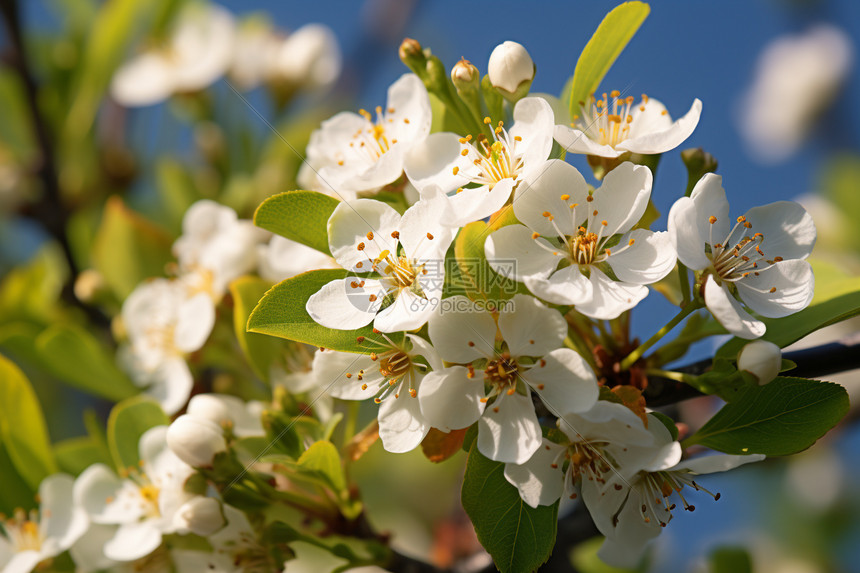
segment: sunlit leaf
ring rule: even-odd
[[[107,438],[113,460],[119,470],[137,466],[140,459],[139,454],[139,445],[140,437],[149,429],[156,426],[169,424],[169,419],[162,410],[158,403],[147,397],[137,396],[119,403],[112,409],[108,421]]]
[[[255,225],[313,248],[329,255],[327,223],[330,216],[339,203],[338,200],[318,192],[297,190],[282,193],[265,200],[258,208],[254,216]]]

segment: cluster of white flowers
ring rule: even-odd
[[[275,31],[268,22],[255,17],[237,25],[232,14],[218,5],[203,3],[189,3],[181,8],[165,38],[150,45],[119,68],[111,82],[111,95],[119,103],[128,107],[138,107],[156,104],[174,95],[200,92],[226,75],[240,90],[250,90],[264,83],[274,90],[290,93],[300,90],[316,90],[329,88],[340,74],[341,66],[340,48],[332,31],[323,25],[309,24],[288,35]]]

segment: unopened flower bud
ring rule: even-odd
[[[187,414],[196,418],[210,421],[223,428],[234,425],[236,415],[240,415],[245,406],[242,400],[234,396],[230,396],[221,394],[201,394],[193,396],[188,405]]]
[[[521,44],[511,41],[505,41],[494,49],[490,56],[488,67],[489,79],[493,86],[509,99],[513,98],[518,99],[522,97],[527,93],[535,74],[535,66],[532,59],[525,48]]]
[[[198,496],[183,504],[177,511],[174,518],[174,525],[180,534],[192,533],[204,537],[208,536],[223,528],[226,523],[220,502],[210,497]]]
[[[477,89],[479,86],[479,72],[477,68],[466,59],[462,59],[452,68],[451,77],[453,82],[458,90],[467,89]]]
[[[399,56],[401,60],[408,65],[409,65],[408,61],[412,61],[423,60],[425,56],[424,55],[423,50],[419,42],[411,38],[405,38],[401,44],[399,50]]]
[[[168,446],[174,454],[186,463],[194,467],[207,467],[212,465],[214,457],[218,453],[226,450],[227,446],[224,438],[222,429],[212,421],[186,414],[179,417],[168,427],[167,438]]]
[[[84,269],[78,276],[74,284],[74,293],[77,299],[86,303],[92,302],[96,298],[98,294],[104,291],[105,287],[104,278],[100,272],[92,269]]]
[[[745,345],[739,354],[737,364],[738,370],[747,372],[753,375],[761,386],[775,379],[780,371],[782,362],[780,347],[773,343],[762,340],[756,340]]]

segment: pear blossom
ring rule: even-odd
[[[202,417],[185,414],[180,416],[170,424],[166,437],[168,447],[177,457],[190,466],[199,467],[211,467],[214,459],[218,453],[226,451],[227,446],[223,430],[218,424]]]
[[[265,433],[261,424],[260,417],[264,409],[264,403],[257,401],[245,402],[237,397],[224,394],[207,393],[194,395],[188,403],[187,415],[212,422],[231,433],[237,437],[263,436]]]
[[[819,115],[832,103],[851,71],[854,58],[854,48],[848,34],[837,26],[819,24],[801,33],[777,37],[766,46],[757,59],[755,77],[743,98],[737,116],[737,125],[743,137],[756,158],[764,162],[779,162],[791,156],[804,141]]]
[[[408,209],[401,217],[393,208],[382,202],[364,199],[338,204],[328,221],[329,247],[336,261],[345,269],[358,273],[377,272],[382,278],[355,276],[331,281],[309,298],[306,308],[313,320],[328,328],[351,330],[373,323],[375,328],[383,332],[392,332],[415,329],[423,325],[439,304],[444,280],[444,258],[456,230],[443,225],[447,205],[440,196],[432,200],[424,199]]]
[[[165,100],[174,94],[199,91],[214,83],[226,72],[232,60],[235,31],[234,19],[228,11],[215,4],[188,4],[178,14],[165,44],[142,52],[125,63],[114,74],[110,87],[111,96],[119,103],[127,107],[149,106]]]
[[[192,291],[205,292],[216,302],[222,297],[231,281],[253,270],[257,265],[258,245],[269,237],[268,233],[254,226],[250,220],[239,220],[234,210],[210,200],[199,200],[187,210],[183,219],[182,234],[173,245],[173,252],[178,261],[180,278]]]
[[[521,464],[509,463],[505,466],[504,475],[507,481],[517,488],[523,501],[533,507],[540,505],[551,505],[563,495],[575,500],[583,483],[592,481],[598,483],[605,482],[612,476],[616,474],[622,478],[629,478],[641,470],[657,453],[653,436],[644,425],[643,420],[627,407],[621,404],[599,400],[587,411],[576,414],[570,413],[558,420],[558,426],[564,437],[560,444],[544,438],[541,447],[528,460]]]
[[[583,480],[581,490],[582,498],[597,527],[606,538],[597,555],[610,566],[633,569],[639,563],[649,541],[660,534],[672,518],[672,512],[677,505],[670,499],[676,493],[685,510],[693,511],[696,507],[688,503],[682,492],[685,487],[706,493],[718,501],[720,493],[714,494],[695,481],[696,476],[726,471],[744,464],[763,460],[765,456],[759,454],[743,455],[708,455],[682,461],[682,450],[678,442],[674,442],[669,430],[655,417],[649,414],[648,429],[654,437],[655,454],[635,476],[617,473],[607,474],[604,480]]]
[[[123,303],[121,314],[129,342],[120,348],[119,356],[120,365],[131,375],[133,381],[161,404],[166,413],[174,414],[187,402],[194,381],[184,356],[201,348],[214,327],[215,314],[211,299],[204,292],[189,297],[186,287],[178,281],[163,279],[153,279],[138,286]]]
[[[337,268],[337,264],[330,256],[310,247],[278,235],[273,235],[269,243],[257,245],[257,255],[259,267],[258,271],[261,277],[272,282],[279,282],[307,271],[316,269]]]
[[[22,509],[17,509],[11,518],[0,517],[0,569],[4,573],[26,573],[33,570],[40,562],[60,554],[71,547],[85,532],[88,526],[87,516],[83,509],[75,505],[72,498],[74,479],[69,475],[60,473],[46,477],[39,485],[40,509],[26,512]]]
[[[404,342],[398,343],[383,335],[386,343],[373,343],[374,352],[366,355],[359,355],[328,350],[316,353],[313,364],[313,370],[318,386],[325,386],[328,394],[337,398],[348,400],[362,400],[371,398],[380,405],[378,413],[379,433],[385,450],[396,453],[407,452],[417,447],[428,433],[430,425],[422,415],[417,397],[421,383],[430,368],[441,369],[442,363],[434,349],[423,339],[414,335],[407,335]],[[372,344],[368,339],[363,344]]]
[[[503,207],[521,179],[530,173],[540,173],[551,151],[554,120],[552,107],[544,98],[527,96],[516,103],[513,113],[514,123],[508,131],[501,120],[494,125],[489,116],[483,120],[493,131],[493,141],[482,135],[461,137],[453,133],[436,133],[412,148],[407,156],[405,170],[409,179],[423,197],[441,193],[446,194],[456,190],[456,194],[449,197],[452,216],[447,224],[457,227],[485,218]]]
[[[555,125],[554,138],[566,152],[578,153],[607,158],[616,158],[628,152],[640,154],[661,154],[676,148],[692,134],[701,118],[702,102],[696,98],[687,114],[673,122],[662,102],[643,94],[639,105],[634,105],[634,96],[623,97],[617,89],[597,99],[592,94],[590,107],[581,102],[581,116],[574,115],[571,125]]]
[[[809,256],[816,240],[816,229],[811,217],[797,202],[780,201],[751,209],[737,219],[730,230],[729,207],[720,175],[707,174],[697,183],[690,196],[679,199],[670,210],[668,223],[669,235],[677,250],[679,260],[692,270],[702,271],[702,291],[706,307],[731,334],[746,339],[758,338],[765,333],[765,324],[748,313],[736,298],[753,311],[767,318],[778,318],[798,312],[808,306],[813,296],[814,278],[810,264],[804,260]]]
[[[598,389],[595,375],[583,358],[573,350],[561,347],[567,332],[567,323],[558,311],[548,308],[532,296],[518,294],[494,316],[460,295],[444,300],[452,310],[435,314],[429,321],[429,335],[441,358],[457,365],[428,373],[417,392],[422,414],[432,426],[446,432],[467,427],[478,421],[477,447],[482,454],[496,461],[523,463],[541,446],[541,431],[530,393],[535,391],[547,407],[558,415],[588,410],[597,401]]]
[[[328,88],[335,82],[340,74],[342,63],[340,49],[336,37],[330,28],[321,24],[312,23],[303,26],[291,33],[282,42],[274,56],[269,72],[270,78],[276,82],[285,82],[294,89],[299,88],[312,90]]]
[[[267,79],[281,43],[269,20],[253,15],[238,24],[236,30],[233,57],[228,72],[230,80],[239,89],[247,91],[255,88]]]
[[[376,120],[367,110],[360,110],[359,114],[342,112],[327,120],[312,135],[307,150],[307,162],[316,169],[319,179],[338,194],[346,192],[342,199],[351,199],[350,194],[375,191],[400,179],[403,173],[404,158],[410,147],[424,140],[430,131],[432,115],[428,93],[422,81],[413,74],[405,74],[389,87],[386,107],[376,107]]]
[[[182,522],[183,505],[197,497],[184,490],[184,484],[195,470],[181,461],[167,446],[167,426],[157,426],[143,433],[139,442],[140,468],[128,468],[127,477],[122,479],[104,464],[93,464],[81,474],[75,484],[74,501],[85,509],[93,523],[118,526],[112,538],[104,544],[104,556],[115,561],[131,561],[146,556],[160,546],[163,535],[176,532]]]
[[[612,319],[634,306],[648,294],[646,285],[660,280],[674,268],[676,255],[667,233],[633,228],[644,213],[650,196],[652,176],[648,168],[625,162],[607,174],[601,187],[592,193],[581,174],[572,166],[560,160],[550,160],[543,172],[528,175],[517,190],[513,204],[514,213],[523,224],[506,226],[491,234],[485,242],[485,254],[490,265],[499,273],[523,282],[533,294],[551,303],[574,305],[581,314],[598,319]],[[610,268],[616,279],[606,273]]]

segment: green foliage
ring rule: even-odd
[[[307,272],[281,282],[268,291],[259,302],[249,318],[247,327],[250,332],[266,334],[333,350],[358,353],[370,353],[375,347],[369,340],[384,344],[384,339],[374,333],[370,325],[354,330],[335,330],[326,328],[313,321],[305,308],[307,300],[329,282],[351,276],[346,270],[317,270]],[[358,341],[361,336],[366,339],[363,343]]]
[[[310,446],[301,456],[298,461],[298,465],[302,470],[316,474],[319,478],[323,479],[332,490],[339,493],[345,491],[347,485],[337,448],[330,441],[318,441]]]
[[[860,195],[857,191],[860,186],[860,159],[857,155],[845,154],[836,157],[826,166],[821,187],[829,200],[834,204],[841,214],[847,215],[850,222],[851,214],[860,213]],[[860,252],[860,231],[855,224],[848,224],[840,225],[840,243],[856,252]],[[819,233],[828,231],[819,229]]]
[[[709,573],[752,573],[753,569],[752,563],[752,559],[748,551],[742,547],[723,546],[715,548],[709,555],[710,566]]]
[[[504,478],[504,463],[491,461],[478,452],[477,447],[473,445],[469,454],[461,495],[462,503],[474,526],[479,542],[491,555],[498,569],[503,573],[527,573],[535,570],[548,559],[555,544],[557,529],[558,501],[550,506],[531,507],[521,500],[518,490]]]
[[[48,328],[39,335],[35,342],[44,367],[57,377],[70,385],[85,391],[117,402],[135,395],[140,391],[118,368],[112,355],[95,337],[82,327],[72,324],[58,324]]]
[[[582,573],[624,573],[632,570],[615,568],[606,564],[599,558],[597,554],[603,542],[603,536],[597,536],[576,545],[571,553],[571,562],[575,566],[576,570]]]
[[[778,377],[767,385],[750,387],[734,401],[726,405],[695,434],[683,442],[684,447],[697,444],[730,454],[748,454],[757,453],[773,456],[789,455],[806,449],[838,423],[847,412],[849,407],[848,395],[844,388],[837,384],[800,378]]]
[[[271,287],[271,283],[258,277],[246,276],[235,280],[231,283],[229,289],[234,302],[233,315],[234,328],[239,344],[254,372],[260,379],[268,382],[270,367],[280,358],[284,351],[284,343],[273,337],[250,332],[246,328],[250,316],[254,308],[263,296]]]
[[[54,454],[60,470],[75,476],[79,475],[89,466],[96,463],[102,463],[110,465],[111,460],[105,458],[101,449],[92,437],[87,436],[67,439],[54,444]]]
[[[269,198],[260,205],[254,215],[254,224],[262,228],[315,249],[329,255],[327,223],[330,216],[339,203],[338,200],[318,192],[297,190],[282,193]]]
[[[0,437],[11,462],[17,472],[32,491],[36,491],[42,479],[58,470],[51,450],[48,432],[40,405],[30,383],[18,367],[4,356],[0,355],[0,423]]]
[[[52,247],[44,247],[25,265],[14,268],[5,277],[0,285],[0,322],[6,323],[17,319],[46,324],[57,318],[57,301],[67,276],[67,271],[59,249]]]
[[[619,5],[607,14],[581,53],[574,72],[569,105],[571,116],[580,115],[580,102],[587,103],[592,93],[594,93],[608,70],[626,46],[650,12],[649,4],[633,1]]]
[[[484,246],[487,237],[499,227],[489,226],[480,220],[467,225],[460,230],[455,242],[455,253],[462,287],[468,297],[473,300],[498,301],[511,298],[519,290],[519,285],[514,281],[501,276],[491,268],[485,257]]]
[[[119,300],[123,300],[146,278],[163,275],[165,266],[172,258],[170,250],[172,240],[163,230],[126,207],[121,198],[113,197],[106,203],[102,222],[94,244],[94,260],[96,268],[101,272],[107,285],[111,288]]]
[[[36,507],[35,493],[37,490],[29,485],[19,473],[1,439],[0,441],[0,476],[2,476],[2,487],[0,487],[0,513],[11,515],[17,507],[28,510]]]
[[[139,454],[139,445],[140,437],[149,429],[156,426],[169,424],[169,419],[156,402],[146,396],[137,396],[118,403],[112,410],[108,420],[107,437],[111,455],[116,466],[120,470],[137,466],[140,459]]]
[[[182,220],[187,209],[200,197],[193,181],[192,176],[182,163],[173,158],[163,158],[156,166],[157,188],[162,207],[160,212],[165,219],[166,226],[175,233],[180,233]]]

